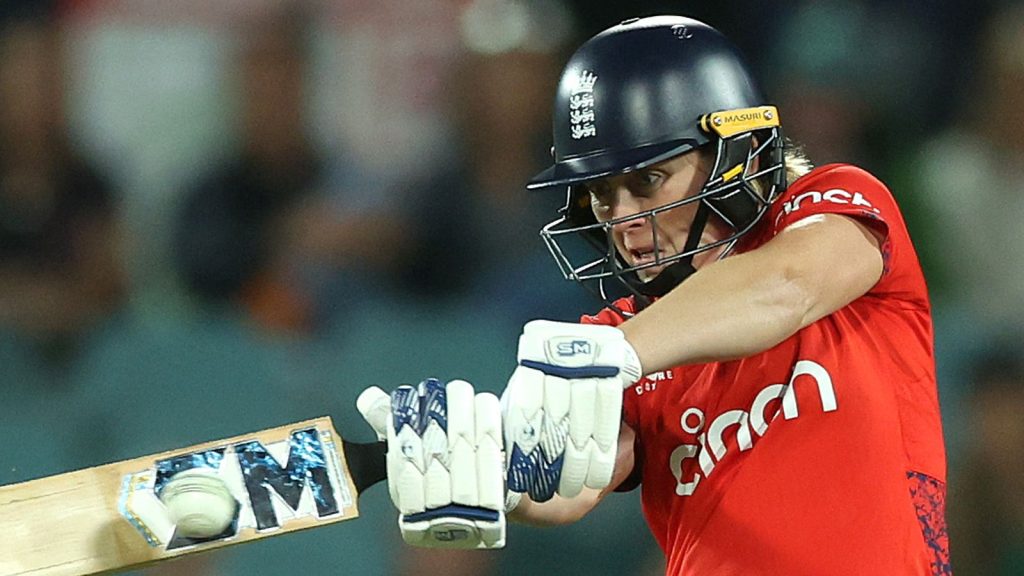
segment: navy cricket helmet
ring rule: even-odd
[[[693,255],[727,244],[726,254],[740,237],[754,227],[786,184],[782,135],[776,108],[767,104],[739,50],[717,30],[697,20],[676,16],[656,16],[627,20],[596,35],[577,49],[564,68],[555,99],[553,117],[553,165],[534,177],[526,187],[532,189],[568,185],[568,202],[560,211],[562,217],[546,226],[541,233],[564,276],[588,287],[596,280],[599,297],[608,302],[603,280],[616,278],[644,304],[674,287],[693,272]],[[641,169],[704,146],[714,154],[714,167],[699,194],[652,210],[599,224],[591,211],[589,195],[581,183]],[[612,226],[627,220],[648,219],[655,234],[657,213],[693,203],[699,203],[684,249],[676,254],[658,255],[653,262],[631,267],[617,254],[611,236]],[[711,214],[723,220],[732,233],[718,242],[701,244],[701,235]],[[569,238],[582,240],[591,248],[584,257],[565,246]],[[639,269],[666,266],[655,278],[643,283],[636,274]]]

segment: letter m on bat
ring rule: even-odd
[[[319,518],[336,514],[339,510],[327,465],[324,447],[315,427],[292,432],[289,442],[289,450],[287,464],[283,468],[260,441],[239,442],[233,446],[243,475],[245,485],[259,530],[279,527],[278,519],[273,507],[270,490],[274,491],[291,509],[297,511],[304,487],[309,485]]]

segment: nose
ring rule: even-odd
[[[630,217],[640,213],[644,210],[641,199],[637,197],[625,186],[618,186],[614,192],[614,202],[611,211],[610,216],[612,220],[617,220]],[[617,230],[624,230],[643,226],[646,221],[646,218],[635,218],[613,224],[613,228]]]

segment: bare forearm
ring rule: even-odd
[[[574,498],[569,499],[556,495],[549,501],[542,503],[533,502],[525,495],[518,506],[509,515],[509,519],[515,522],[535,526],[546,527],[570,524],[579,520],[597,505],[599,498],[599,491],[588,488],[584,488],[583,492]]]
[[[406,576],[432,576],[438,573],[437,566],[444,566],[443,573],[449,576],[473,576],[492,573],[496,559],[494,555],[480,553],[472,550],[454,550],[405,546],[401,548],[402,554],[400,573]]]
[[[882,263],[877,237],[861,224],[842,216],[833,216],[785,232],[755,251],[730,257],[705,267],[681,285],[620,327],[636,350],[645,372],[652,373],[680,365],[726,360],[749,356],[775,346],[802,328],[842,307],[871,288],[881,275]]]
[[[753,262],[741,255],[713,264],[621,326],[628,340],[635,348],[645,372],[652,373],[680,365],[725,360],[742,357],[770,348],[798,330],[806,307],[802,290],[779,270],[760,275]]]

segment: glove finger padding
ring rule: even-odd
[[[357,409],[377,434],[378,440],[388,442],[389,450],[396,445],[390,440],[395,436],[394,432],[391,405],[391,396],[378,387],[372,386],[364,390],[357,399]],[[389,494],[393,502],[398,508],[399,497],[396,483],[399,476],[400,468],[395,466],[401,462],[389,457],[386,460]]]
[[[623,388],[640,379],[641,369],[635,352],[617,328],[534,320],[525,326],[519,345],[519,363],[502,398],[505,416],[510,491],[528,493],[534,501],[544,502],[557,493],[564,497],[573,497],[579,494],[584,486],[599,489],[607,487],[613,475],[621,417]]]
[[[477,505],[485,508],[500,510],[505,507],[505,473],[500,405],[496,395],[483,393],[475,396],[476,416],[476,452],[479,501]]]
[[[551,498],[558,486],[562,469],[562,455],[568,432],[568,418],[566,413],[557,419],[547,415],[548,410],[545,406],[546,390],[550,388],[565,388],[563,392],[553,391],[549,396],[560,405],[550,412],[564,414],[562,398],[568,395],[567,383],[558,379],[549,383],[546,374],[520,365],[514,372],[506,391],[507,397],[504,417],[506,442],[510,447],[508,454],[508,490],[528,493],[534,501],[543,502]]]
[[[462,381],[454,381],[448,384],[448,440],[451,457],[450,471],[451,475],[451,503],[473,506],[479,505],[479,493],[477,475],[475,395],[472,386]]]
[[[500,439],[500,408],[493,394],[475,394],[471,383],[455,380],[446,385],[430,378],[416,387],[400,386],[390,396],[390,417],[386,419],[387,455],[389,492],[400,513],[399,524],[404,541],[417,546],[453,548],[494,548],[503,546],[505,536],[503,458]],[[360,397],[359,406],[367,420],[372,421],[365,411],[380,394],[367,391]]]
[[[363,391],[357,399],[357,409],[374,430],[379,441],[387,441],[387,422],[391,415],[390,402],[390,396],[377,386],[370,386]]]
[[[568,416],[568,441],[566,446],[563,471],[558,493],[564,497],[570,498],[579,494],[588,475],[594,422],[593,414],[595,403],[596,380],[585,379],[572,382],[570,392],[571,404]]]
[[[405,385],[397,388],[391,395],[392,417],[388,432],[388,462],[389,484],[395,486],[391,492],[394,504],[402,514],[414,514],[425,510],[425,485],[426,464],[424,454],[422,435],[426,424],[422,398],[414,387]]]
[[[611,482],[618,444],[618,437],[621,425],[622,411],[622,389],[618,382],[611,380],[605,380],[596,382],[593,432],[592,436],[594,444],[590,454],[590,467],[585,485],[591,488],[602,489]]]

